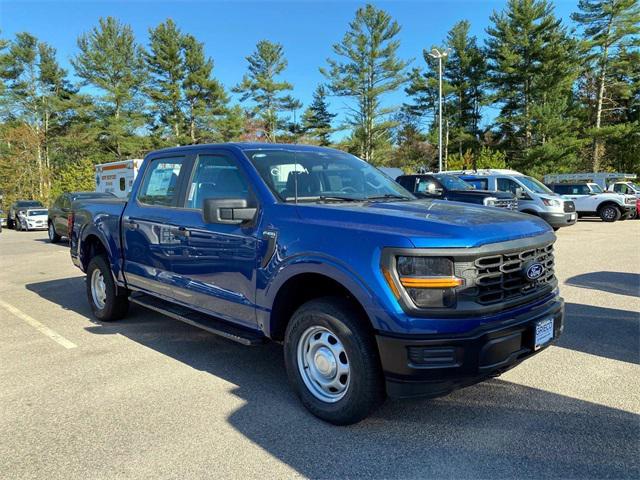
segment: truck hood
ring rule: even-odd
[[[463,203],[435,200],[418,200],[410,201],[350,203],[298,204],[298,212],[306,224],[374,232],[398,236],[410,241],[416,247],[444,248],[449,247],[468,248],[493,243],[540,235],[549,232],[550,228],[543,220],[530,215]]]

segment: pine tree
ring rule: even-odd
[[[199,143],[207,137],[211,137],[216,134],[212,130],[217,120],[222,116],[228,113],[228,97],[222,84],[212,76],[213,60],[205,57],[203,44],[199,42],[191,35],[184,35],[182,42],[184,54],[185,76],[183,84],[189,140],[191,144]]]
[[[508,160],[516,168],[538,168],[541,172],[559,158],[569,159],[576,155],[578,147],[575,137],[575,121],[571,110],[572,88],[576,75],[578,60],[575,41],[571,39],[561,21],[554,16],[551,4],[544,0],[510,0],[504,12],[492,14],[492,24],[488,29],[487,51],[490,62],[490,85],[494,91],[494,100],[500,108],[500,114],[496,121],[505,139]]]
[[[100,108],[96,111],[101,118],[104,131],[104,147],[119,159],[140,153],[140,142],[136,135],[136,129],[142,126],[144,119],[141,113],[141,92],[145,79],[145,72],[142,51],[136,42],[131,27],[121,23],[113,17],[99,19],[99,25],[78,38],[78,46],[80,53],[70,61],[75,69],[76,75],[82,79],[86,85],[91,85],[103,92]]]
[[[167,133],[174,144],[180,144],[182,139],[184,119],[183,110],[183,97],[182,86],[185,76],[185,69],[183,57],[183,44],[182,35],[173,20],[169,19],[165,22],[160,24],[154,29],[149,29],[149,36],[150,42],[149,51],[144,53],[144,58],[149,74],[149,81],[146,92],[152,101],[157,112],[157,120],[161,126],[169,127]]]
[[[610,116],[605,113],[617,107],[608,90],[615,89],[615,79],[614,74],[615,68],[611,64],[616,62],[616,50],[623,48],[629,40],[638,42],[637,36],[640,32],[640,3],[636,0],[580,0],[578,4],[579,12],[572,14],[572,19],[582,26],[585,40],[585,48],[588,53],[588,61],[584,63],[585,68],[584,75],[590,77],[595,72],[594,78],[590,83],[594,90],[595,103],[593,116],[594,134],[592,167],[594,172],[600,170],[602,158],[605,152],[603,135],[599,131],[603,124],[603,118]],[[633,70],[638,68],[637,64],[628,66]]]
[[[464,149],[476,143],[475,138],[480,132],[479,125],[481,118],[481,108],[485,100],[485,85],[487,70],[484,52],[478,47],[476,38],[469,36],[470,25],[469,21],[460,21],[448,33],[446,43],[450,50],[443,76],[451,90],[450,113],[454,141],[457,145],[459,154],[462,154]]]
[[[277,79],[287,67],[287,60],[285,59],[282,45],[265,40],[257,42],[256,51],[246,58],[249,64],[248,71],[244,76],[240,84],[232,90],[241,95],[240,100],[244,102],[250,100],[253,104],[251,111],[253,115],[257,115],[263,123],[265,140],[271,142],[276,141],[277,132],[283,125],[281,114],[290,109],[292,98],[284,93],[292,90],[293,86],[288,82]]]
[[[15,130],[6,133],[22,138],[14,147],[24,146],[25,150],[21,152],[6,152],[10,156],[21,157],[23,161],[18,164],[14,173],[22,172],[30,178],[31,195],[46,200],[51,189],[51,178],[52,164],[51,151],[55,136],[60,134],[60,125],[69,107],[67,103],[73,92],[66,79],[66,71],[61,68],[56,59],[56,51],[49,45],[39,41],[33,35],[24,32],[17,34],[15,40],[11,42],[8,54],[3,56],[1,73],[6,89],[3,97],[8,118],[14,122]]]
[[[337,114],[330,113],[326,99],[327,95],[326,89],[323,85],[319,85],[314,92],[312,102],[303,115],[303,128],[305,133],[315,140],[322,146],[327,146],[331,145],[330,136],[332,132],[332,122]]]
[[[382,96],[396,90],[406,81],[405,70],[408,63],[398,58],[397,53],[400,44],[397,38],[401,26],[386,12],[369,4],[356,11],[355,19],[351,23],[341,42],[332,46],[337,59],[327,59],[329,68],[320,70],[328,79],[330,83],[329,87],[334,95],[354,98],[357,106],[350,108],[349,122],[353,129],[352,136],[358,153],[365,161],[374,162],[382,160],[382,155],[376,155],[376,149],[385,149],[389,145],[391,134],[390,129],[394,124],[389,115],[397,109],[390,107],[382,107]]]

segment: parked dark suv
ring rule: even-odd
[[[401,175],[395,180],[401,185],[419,198],[426,198],[439,199],[497,207],[506,208],[512,210],[518,210],[518,205],[517,201],[511,193],[485,190],[477,190],[469,184],[453,175],[439,173],[428,174]]]
[[[71,211],[71,205],[73,201],[82,199],[101,198],[113,198],[116,196],[111,193],[85,192],[68,192],[59,196],[49,210],[48,223],[48,235],[51,242],[55,243],[61,240],[61,237],[68,237],[68,218]]]

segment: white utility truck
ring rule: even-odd
[[[95,178],[96,182],[96,192],[105,193],[111,193],[120,198],[125,198],[128,196],[143,160],[141,159],[131,159],[95,165],[96,174]]]

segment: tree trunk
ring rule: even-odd
[[[608,48],[605,47],[603,54],[601,71],[598,80],[598,87],[596,109],[595,127],[598,131],[601,127],[603,104],[605,91],[606,69],[606,65],[608,53]],[[593,172],[598,172],[600,168],[601,160],[604,153],[604,145],[602,141],[599,137],[596,137],[594,141],[593,160]]]

